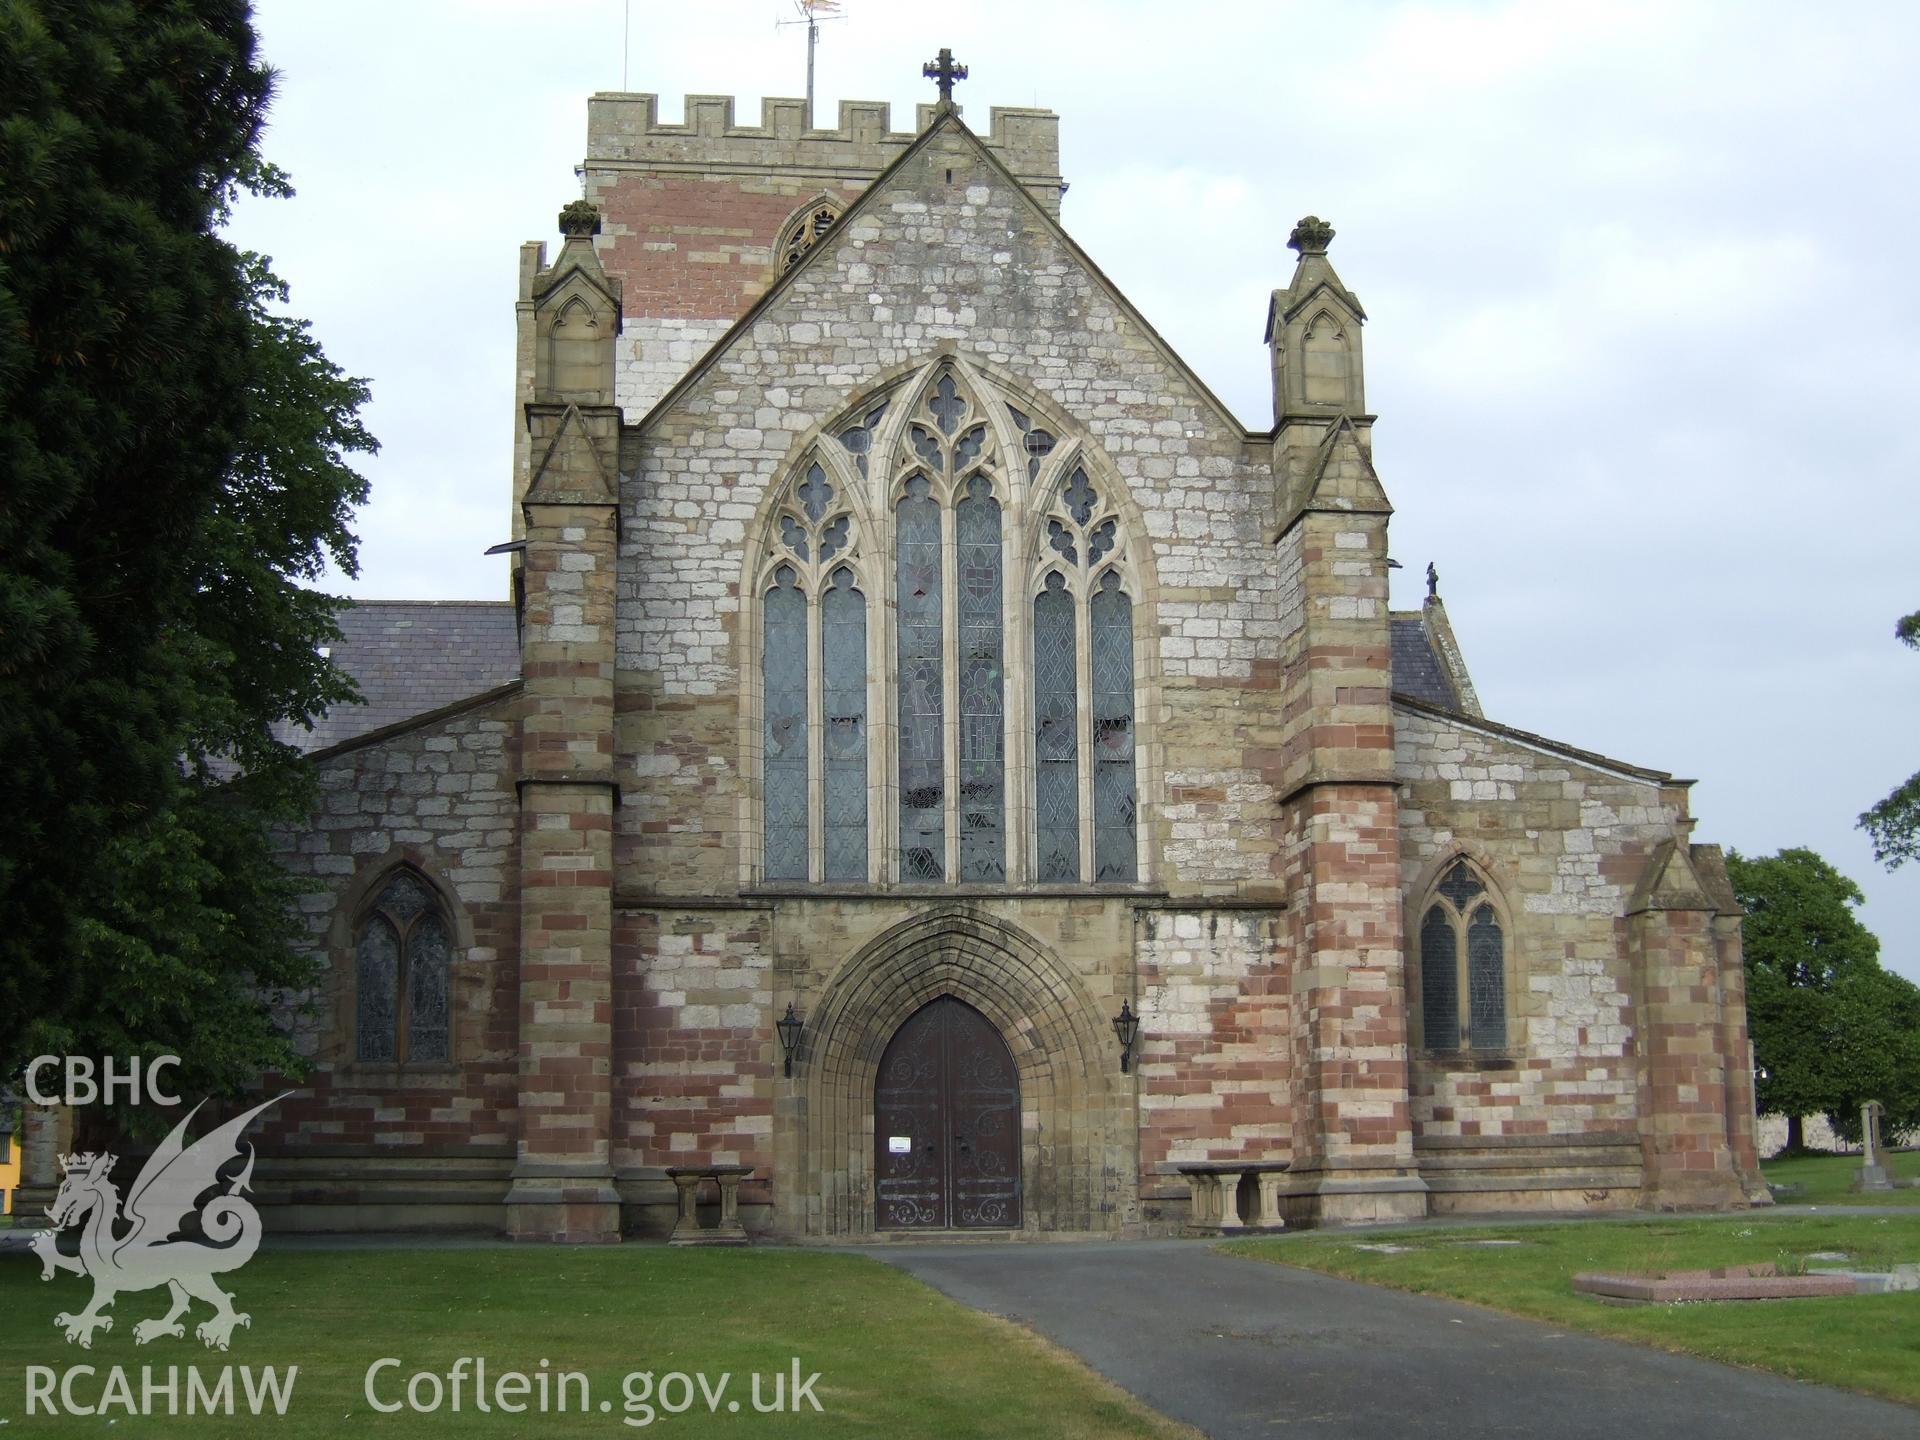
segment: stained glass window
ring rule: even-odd
[[[844,567],[834,572],[823,600],[825,751],[824,819],[825,879],[864,882],[868,877],[867,744],[867,629],[865,596],[856,588],[853,573]]]
[[[1484,899],[1488,889],[1485,879],[1463,859],[1449,867],[1424,918],[1420,938],[1423,1031],[1427,1048],[1437,1050],[1500,1050],[1508,1045],[1504,934],[1496,909]]]
[[[965,497],[956,508],[959,697],[960,703],[959,880],[996,883],[1006,878],[1004,822],[1004,735],[1001,508],[986,477],[978,472],[969,479]]]
[[[868,474],[873,435],[891,402],[883,401],[867,411],[856,422],[841,430],[838,437],[841,443],[856,459],[862,477]]]
[[[1042,460],[1053,451],[1057,443],[1056,438],[1050,431],[1033,426],[1028,414],[1009,404],[1008,410],[1023,438],[1023,449],[1027,459],[1029,481],[1036,480]]]
[[[1446,897],[1459,913],[1465,913],[1469,902],[1484,892],[1484,885],[1464,861],[1458,861],[1452,866],[1443,882],[1437,887],[1440,894]]]
[[[874,442],[891,402],[871,398],[833,427],[827,447],[804,464],[778,514],[773,545],[784,564],[767,592],[764,625],[764,875],[770,880],[863,881],[879,867],[906,883],[1001,884],[1015,873],[1043,882],[1130,884],[1140,876],[1133,597],[1127,589],[1127,538],[1088,456],[1061,466],[1029,517],[1010,509],[1008,463],[1035,479],[1062,444],[1036,417],[1001,397],[982,396],[960,366],[942,361],[900,413],[885,453]],[[873,856],[868,743],[872,685],[894,683],[892,773],[897,779],[897,858]],[[1014,623],[1031,624],[1032,673],[1007,688],[1009,562],[1030,564],[1036,553],[1055,571]],[[851,471],[835,469],[839,457],[893,486],[894,553],[878,558],[863,552]],[[864,566],[874,562],[894,593],[893,676],[870,673],[868,596],[858,582]],[[1007,794],[1009,721],[1028,727],[1035,753],[1034,787],[1025,799]],[[996,405],[1013,421],[1020,443],[1006,455],[990,418]],[[1032,841],[1008,816],[1027,816],[1032,803]]]
[[[1132,881],[1137,877],[1133,649],[1131,602],[1122,589],[1119,574],[1109,571],[1102,579],[1090,602],[1093,707],[1092,728],[1095,881],[1100,882]]]
[[[831,227],[840,214],[840,206],[829,202],[820,202],[808,211],[790,221],[784,230],[775,251],[780,255],[780,269],[782,274],[794,267],[799,261]]]
[[[909,428],[909,439],[918,457],[931,470],[936,473],[942,472],[944,467],[944,453],[939,441],[930,430],[916,424]]]
[[[945,795],[943,703],[941,512],[926,475],[914,475],[896,509],[896,554],[900,821],[900,878],[904,881],[937,881],[945,878]]]
[[[451,1059],[449,989],[451,945],[447,921],[424,881],[414,873],[401,868],[389,877],[360,924],[355,946],[356,1058],[377,1063],[445,1061]]]
[[[1071,476],[1063,496],[1067,510],[1077,525],[1086,526],[1097,503],[1097,497],[1083,469],[1076,468]]]
[[[388,919],[376,913],[366,920],[357,944],[357,1055],[363,1061],[393,1061],[396,1057],[396,1031],[400,944],[397,930]]]
[[[413,926],[407,935],[408,1011],[408,1059],[414,1061],[443,1061],[449,1058],[449,1006],[448,985],[449,939],[444,921],[437,912],[427,912]]]
[[[927,407],[943,434],[952,435],[965,412],[965,403],[959,396],[955,379],[951,372],[941,374],[928,399]]]
[[[803,504],[808,521],[816,525],[824,518],[833,498],[833,490],[820,464],[814,464],[809,469],[804,483],[797,488],[796,496]]]
[[[1503,933],[1492,906],[1482,904],[1476,912],[1467,933],[1467,964],[1470,1005],[1470,1042],[1474,1048],[1503,1047],[1506,1043],[1506,1016]]]
[[[1453,923],[1441,906],[1435,905],[1427,910],[1420,933],[1423,1039],[1429,1049],[1450,1050],[1457,1047],[1459,1038],[1458,1006],[1457,947]]]
[[[1080,879],[1076,651],[1074,603],[1061,574],[1053,572],[1034,603],[1034,658],[1035,794],[1037,877],[1041,882],[1068,882]]]
[[[763,632],[764,873],[768,880],[806,880],[808,872],[807,601],[792,567],[781,565],[765,598]]]

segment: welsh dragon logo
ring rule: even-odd
[[[244,1128],[283,1094],[229,1121],[187,1146],[183,1136],[200,1106],[195,1106],[145,1163],[123,1202],[110,1177],[118,1157],[110,1153],[80,1153],[62,1157],[63,1181],[47,1216],[53,1228],[37,1235],[32,1243],[43,1264],[42,1281],[51,1280],[58,1269],[81,1273],[94,1282],[92,1302],[79,1314],[60,1313],[54,1322],[69,1341],[91,1349],[94,1331],[111,1331],[113,1318],[104,1313],[119,1293],[168,1287],[172,1303],[165,1316],[138,1321],[133,1328],[137,1345],[163,1337],[185,1338],[181,1319],[196,1298],[213,1307],[215,1315],[197,1325],[195,1333],[209,1348],[228,1349],[234,1327],[250,1325],[250,1315],[233,1309],[233,1295],[219,1287],[216,1277],[244,1266],[257,1250],[262,1227],[255,1206],[242,1194],[249,1189],[254,1161],[253,1148],[238,1141]],[[78,1223],[83,1226],[77,1258],[59,1251],[56,1233]],[[181,1228],[196,1216],[204,1241],[182,1237]],[[244,1155],[244,1167],[223,1183],[218,1172]],[[200,1202],[209,1189],[219,1192]]]

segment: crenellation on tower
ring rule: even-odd
[[[735,96],[687,95],[683,122],[660,121],[658,94],[600,92],[589,99],[588,169],[634,165],[649,169],[683,168],[699,174],[738,168],[812,174],[816,179],[870,180],[929,125],[940,107],[932,104],[917,105],[913,130],[892,130],[890,102],[843,100],[833,129],[807,125],[805,100],[791,97],[764,97],[759,125],[740,124]],[[988,128],[981,138],[1050,211],[1057,215],[1060,192],[1058,114],[1043,108],[992,106]]]

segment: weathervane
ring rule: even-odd
[[[934,61],[927,62],[923,67],[923,77],[935,80],[939,87],[941,103],[950,106],[952,102],[952,91],[955,81],[967,79],[968,66],[954,62],[950,48],[943,47]]]

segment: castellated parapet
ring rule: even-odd
[[[764,97],[757,127],[738,123],[734,96],[687,95],[684,124],[665,124],[658,119],[658,96],[646,93],[598,93],[590,99],[587,171],[626,168],[708,174],[737,170],[774,171],[820,181],[869,182],[929,125],[938,107],[920,104],[913,131],[892,131],[890,105],[883,101],[841,101],[836,129],[809,127],[804,99]],[[1059,171],[1058,116],[1048,109],[993,107],[984,141],[1045,207],[1057,217],[1062,183]]]

